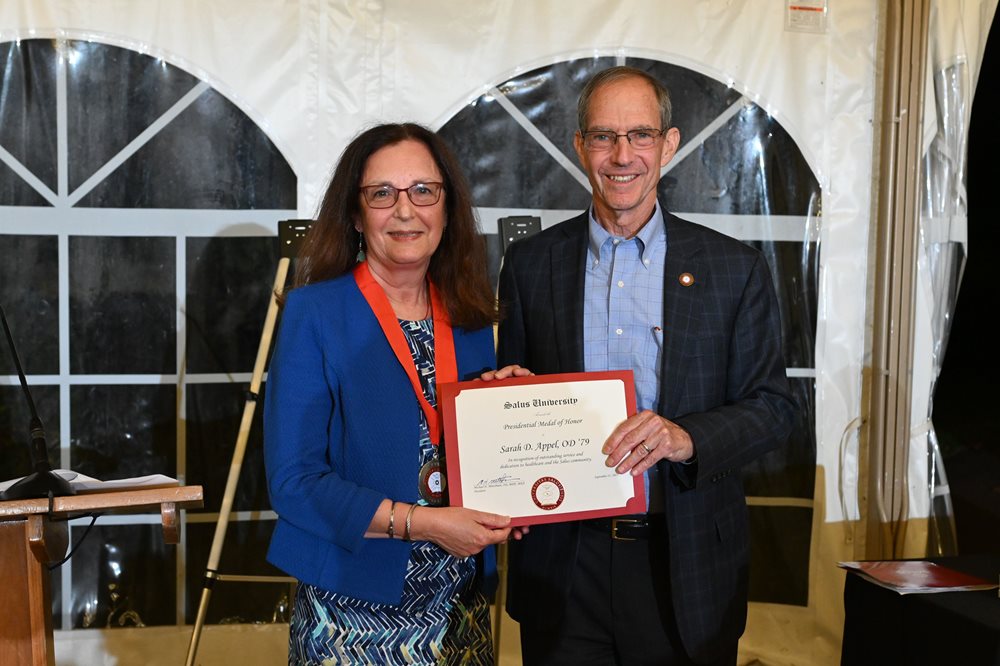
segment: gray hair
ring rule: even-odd
[[[578,99],[578,124],[581,132],[587,130],[587,117],[591,99],[596,90],[603,86],[628,78],[638,78],[650,84],[656,96],[660,112],[661,129],[668,129],[671,125],[672,107],[669,92],[664,85],[647,72],[633,67],[625,66],[616,66],[601,71],[596,74],[587,82]]]

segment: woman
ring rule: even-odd
[[[377,126],[359,135],[344,151],[303,249],[292,292],[288,292],[268,377],[264,417],[266,466],[272,504],[279,516],[268,555],[269,561],[300,580],[291,623],[289,663],[371,663],[386,664],[493,663],[487,601],[479,589],[476,555],[510,536],[508,517],[444,505],[443,468],[435,403],[435,383],[473,378],[494,367],[494,299],[485,271],[485,249],[477,234],[469,190],[450,151],[438,136],[416,124]]]

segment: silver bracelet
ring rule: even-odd
[[[405,532],[404,541],[412,541],[411,534],[411,519],[414,512],[418,505],[415,503],[411,505],[411,506],[407,514],[405,522]]]

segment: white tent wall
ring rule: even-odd
[[[801,224],[801,240],[818,242],[821,252],[814,368],[800,375],[815,380],[816,477],[807,607],[752,603],[747,633],[741,645],[741,660],[770,664],[830,664],[839,662],[843,580],[835,561],[854,558],[853,527],[858,518],[857,435],[865,351],[872,189],[879,3],[868,0],[830,0],[822,30],[807,32],[786,28],[793,2],[749,0],[628,0],[614,3],[580,0],[466,2],[385,0],[145,0],[5,0],[0,6],[0,43],[38,37],[94,40],[156,56],[206,81],[258,124],[284,155],[298,179],[297,214],[312,216],[335,160],[350,138],[368,124],[385,120],[413,120],[437,128],[472,101],[513,76],[545,65],[583,56],[644,57],[685,66],[734,88],[778,120],[796,142],[822,189],[822,213]],[[954,306],[954,284],[941,286],[948,269],[936,260],[941,243],[965,241],[964,194],[964,150],[972,96],[996,0],[953,2],[933,1],[929,78],[941,74],[947,107],[929,86],[925,117],[928,151],[949,156],[951,184],[925,213],[914,365],[913,424],[925,421],[946,335],[942,314]],[[179,663],[189,628],[169,628],[56,632],[58,664]],[[204,664],[237,661],[234,650],[247,650],[247,663],[274,663],[261,655],[281,655],[284,639],[271,630],[251,626],[209,628],[200,653]],[[910,518],[925,519],[930,515],[927,427],[914,437],[910,462]],[[32,233],[7,221],[0,207],[2,233]]]

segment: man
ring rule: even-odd
[[[520,622],[524,664],[736,664],[737,643],[747,620],[748,518],[739,467],[778,445],[790,432],[794,407],[789,396],[782,357],[779,314],[769,270],[762,254],[742,243],[669,214],[656,199],[660,170],[677,152],[680,131],[670,126],[670,97],[662,85],[640,69],[617,67],[597,73],[581,93],[574,146],[594,191],[588,212],[511,245],[505,257],[498,292],[506,313],[499,330],[498,365],[519,364],[537,373],[633,369],[639,412],[622,422],[604,445],[607,463],[620,473],[646,474],[648,513],[621,520],[604,519],[536,526],[510,545],[508,613]]]

